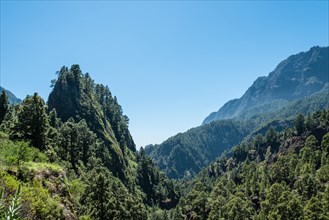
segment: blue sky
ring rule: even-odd
[[[130,129],[135,141],[138,146],[154,143],[160,143],[171,136],[201,124],[203,119],[210,113],[217,110],[228,100],[240,97],[258,76],[267,75],[278,63],[292,54],[307,50],[314,45],[328,46],[328,1],[235,1],[231,2],[217,1],[95,1],[1,1],[1,85],[21,98],[37,91],[46,101],[50,90],[50,82],[55,76],[55,72],[65,65],[79,64],[83,72],[89,72],[95,82],[108,85],[130,119]]]

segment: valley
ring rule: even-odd
[[[63,66],[58,72],[47,101],[43,100],[36,92],[19,101],[9,90],[2,90],[0,102],[0,217],[4,219],[153,219],[299,219],[327,219],[329,202],[329,110],[328,47],[313,47],[308,51],[293,55],[280,63],[267,77],[258,78],[241,98],[229,101],[217,112],[210,114],[200,126],[178,134],[157,145],[149,145],[138,150],[129,129],[129,118],[124,114],[117,98],[111,92],[108,86],[96,83],[88,73],[84,73],[76,63],[70,67]]]

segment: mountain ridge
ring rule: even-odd
[[[248,109],[256,106],[260,106],[274,102],[276,105],[269,109],[264,108],[263,112],[276,110],[280,108],[290,101],[296,99],[311,95],[316,92],[324,88],[326,83],[329,82],[329,78],[328,74],[329,70],[328,65],[328,55],[329,47],[323,47],[315,46],[308,51],[289,56],[288,58],[280,62],[273,71],[266,76],[258,77],[246,91],[242,97],[228,101],[216,112],[213,112],[205,118],[202,124],[206,124],[215,120],[239,117]]]
[[[231,140],[240,135],[227,136],[230,132],[225,129],[224,122],[229,120],[244,129],[249,127],[247,134],[244,133],[236,142],[239,142],[261,129],[266,130],[267,126],[275,120],[286,119],[290,119],[298,114],[309,114],[316,111],[329,108],[329,83],[326,77],[328,73],[328,61],[322,58],[328,56],[328,51],[329,47],[324,48],[316,47],[312,47],[310,51],[296,54],[281,62],[268,76],[276,78],[272,82],[270,78],[264,77],[257,78],[250,88],[246,92],[242,98],[229,101],[222,108],[221,114],[222,118],[218,120],[212,120],[200,126],[179,134],[170,138],[158,145],[149,145],[145,150],[158,166],[165,171],[170,178],[184,178],[197,173],[207,164],[226,150],[230,149],[235,143],[226,141],[219,141],[224,137]],[[292,74],[299,76],[301,69],[305,69],[303,76],[300,80],[301,85],[294,87],[295,93],[287,94],[286,93],[265,94],[265,99],[260,91],[266,91],[271,89],[274,82],[280,82],[279,86],[290,85],[283,80],[294,81],[291,77],[283,78],[281,72]],[[278,131],[284,129],[283,125],[288,127],[289,123],[273,123],[272,125],[278,125]],[[296,70],[289,72],[286,67],[292,67],[297,66]],[[190,162],[185,164],[185,168],[181,166],[184,162],[186,158],[190,158]],[[265,100],[263,104],[256,104],[260,100]],[[275,96],[275,99],[268,99],[269,95]],[[210,143],[217,143],[211,148],[209,148]],[[315,82],[315,86],[309,86],[310,82]],[[297,60],[303,60],[302,64],[298,64]],[[307,68],[308,63],[313,67]],[[318,69],[322,71],[308,71]],[[218,113],[211,113],[214,117]],[[323,60],[320,62],[315,62],[315,60]]]

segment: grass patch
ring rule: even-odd
[[[39,171],[47,169],[52,171],[56,173],[64,172],[61,166],[57,164],[42,162],[30,162],[32,161],[24,163],[24,166],[30,170],[34,172],[37,171]]]

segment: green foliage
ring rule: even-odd
[[[20,185],[19,185],[17,190],[14,196],[11,201],[7,212],[5,212],[5,218],[8,219],[15,219],[19,218],[19,211],[21,206],[20,189]]]
[[[295,127],[283,130],[292,122],[275,121],[257,131],[257,120],[245,121],[228,120],[216,122],[178,135],[155,147],[158,151],[148,149],[137,152],[128,128],[128,120],[117,100],[111,93],[108,87],[94,83],[88,73],[83,74],[78,65],[73,65],[70,69],[63,67],[53,83],[53,90],[49,98],[49,108],[37,94],[28,97],[20,104],[9,108],[0,127],[0,185],[3,190],[0,209],[4,210],[9,207],[17,189],[21,186],[20,195],[10,210],[18,210],[17,205],[21,204],[17,217],[24,219],[159,219],[298,219],[306,218],[314,219],[317,213],[321,220],[328,216],[329,192],[328,182],[329,176],[329,111],[319,111],[303,120],[296,119],[302,129]],[[168,179],[145,153],[154,155],[160,152],[157,163],[172,177],[192,177],[221,153],[234,145],[233,150],[227,152],[201,172],[197,178],[189,182],[185,180],[179,182]],[[240,143],[249,133],[249,137]]]
[[[164,219],[168,219],[171,212],[161,210],[175,207],[179,200],[179,193],[174,183],[167,178],[153,163],[146,155],[136,152],[134,143],[128,128],[129,119],[125,116],[116,98],[112,96],[109,88],[102,85],[94,84],[88,73],[83,75],[78,65],[74,65],[69,69],[64,66],[58,74],[58,79],[53,81],[53,90],[49,98],[49,108],[41,98],[36,94],[26,97],[21,104],[9,107],[0,128],[0,185],[4,190],[1,208],[8,207],[10,199],[19,185],[22,185],[20,197],[22,204],[18,217],[22,219],[138,219],[144,220],[152,217],[152,207],[156,208]],[[17,210],[13,205],[12,210]]]
[[[30,206],[28,207],[29,211],[27,212],[28,218],[39,219],[60,219],[64,217],[64,211],[61,202],[58,197],[51,195],[48,189],[43,187],[41,183],[38,180],[34,179],[31,184],[24,188],[22,199]]]
[[[312,197],[307,203],[304,209],[304,213],[305,213],[304,219],[309,220],[313,219],[320,220],[325,220],[329,219],[329,216],[327,216],[325,210],[329,209],[327,208],[329,207],[325,207],[317,197]]]
[[[4,119],[6,114],[7,114],[9,107],[9,103],[7,95],[5,91],[3,90],[0,96],[0,125]]]
[[[45,162],[48,160],[46,156],[37,149],[29,146],[29,144],[23,141],[13,142],[9,140],[5,139],[1,140],[0,141],[0,165],[7,169],[13,166],[19,166],[23,164],[25,162],[33,161],[38,162]]]
[[[117,179],[105,168],[96,168],[89,172],[87,178],[86,182],[87,184],[83,194],[81,197],[81,204],[85,204],[84,212],[89,215],[94,219],[146,219],[147,217],[145,206],[141,204],[141,197],[133,197],[127,190],[121,182]]]
[[[299,114],[296,119],[295,122],[295,126],[297,134],[300,135],[304,132],[305,128],[305,120],[303,115],[301,114]]]
[[[166,174],[171,178],[190,178],[197,174],[203,167],[207,165],[227,149],[241,142],[246,135],[250,133],[253,127],[250,123],[248,124],[240,121],[228,120],[223,121],[218,121],[199,127],[191,129],[188,131],[170,138],[161,144],[160,145],[150,146],[146,147],[145,151]]]
[[[17,113],[19,109],[19,105],[15,105],[17,106],[13,106],[9,107],[9,108],[4,118],[4,119],[0,125],[0,131],[5,133],[11,136],[11,135],[14,136],[16,135],[17,136],[15,133],[14,128],[18,121],[17,114]]]
[[[328,219],[328,168],[329,155],[327,150],[329,130],[328,117],[329,111],[321,111],[309,116],[313,126],[306,126],[295,134],[296,126],[292,127],[287,130],[278,133],[270,128],[264,136],[258,135],[232,149],[231,157],[222,157],[202,171],[195,181],[190,183],[192,189],[181,198],[180,205],[182,209],[181,214],[188,219],[317,219]],[[302,117],[297,116],[296,122]]]
[[[291,101],[278,109],[276,103],[273,103],[275,109],[267,109],[272,107],[265,105],[263,110],[259,110],[252,108],[247,111],[247,113],[230,120],[219,120],[190,130],[170,138],[161,144],[153,146],[153,144],[145,148],[146,152],[167,175],[171,178],[189,178],[196,175],[202,169],[219,156],[224,150],[228,150],[235,145],[239,144],[244,139],[254,138],[258,134],[264,135],[272,126],[278,133],[300,120],[298,126],[298,132],[303,132],[308,125],[309,128],[316,128],[318,125],[318,119],[309,118],[305,121],[304,115],[294,121],[295,115],[302,114],[309,114],[321,110],[329,108],[328,96],[329,90],[328,84],[323,90],[310,96]],[[271,150],[276,152],[278,145],[271,146]],[[291,129],[289,132],[293,133],[296,131]],[[326,120],[322,120],[321,123],[326,123]],[[266,152],[267,149],[262,149]]]
[[[179,198],[178,191],[175,187],[173,182],[171,180],[167,180],[166,176],[158,170],[152,161],[149,157],[145,155],[143,148],[141,148],[140,152],[137,156],[138,167],[137,168],[137,178],[138,184],[146,195],[145,200],[145,204],[151,205],[158,204],[160,208],[170,209],[176,206],[178,202]]]
[[[15,134],[14,139],[22,139],[31,141],[31,145],[41,150],[45,150],[48,142],[47,138],[49,127],[49,121],[48,116],[46,113],[46,108],[44,100],[36,93],[32,96],[27,96],[23,101],[17,114],[18,121],[14,129],[16,133]]]
[[[58,73],[58,79],[54,81],[53,89],[49,96],[48,105],[50,110],[56,110],[56,113],[63,122],[80,123],[81,120],[85,120],[85,124],[80,126],[88,127],[102,143],[102,148],[111,159],[110,161],[103,161],[105,166],[116,176],[117,176],[126,184],[131,184],[129,174],[129,155],[127,149],[135,152],[135,145],[128,129],[128,117],[124,116],[121,107],[118,103],[116,97],[113,97],[108,87],[99,84],[95,84],[88,73],[83,74],[78,65],[72,65],[70,69],[64,66]],[[72,153],[78,153],[74,150],[67,156],[74,160],[81,160],[86,163],[86,158],[77,157],[72,157]],[[72,127],[72,124],[65,124],[63,129]],[[75,169],[77,161],[72,161],[72,164]],[[52,124],[57,124],[52,119]],[[72,147],[77,149],[77,145]],[[82,154],[86,157],[89,156]]]
[[[21,206],[21,202],[20,191],[21,188],[20,185],[19,185],[16,191],[16,192],[9,203],[8,207],[5,207],[4,202],[4,195],[3,190],[0,190],[0,218],[3,218],[9,220],[14,220],[19,219],[19,214]]]
[[[89,158],[92,154],[96,147],[96,142],[97,142],[95,134],[91,131],[84,120],[81,120],[78,124],[71,121],[65,122],[59,129],[59,140],[58,142],[60,147],[57,152],[57,153],[62,160],[69,161],[72,166],[74,170],[76,170],[80,160],[85,164],[87,164]]]
[[[59,199],[59,195],[64,196],[66,187],[61,182],[63,179],[64,171],[59,165],[55,164],[47,163],[48,159],[46,156],[37,149],[29,146],[26,142],[12,142],[5,137],[0,140],[0,186],[2,186],[4,190],[2,204],[7,204],[9,208],[10,214],[14,219],[22,218],[33,219],[44,219],[63,218],[63,206],[64,202]],[[11,194],[16,189],[20,189],[19,198],[17,197],[18,193],[14,194],[12,202],[10,199]],[[22,204],[20,213],[17,213],[19,202]],[[70,213],[68,210],[66,213]]]

